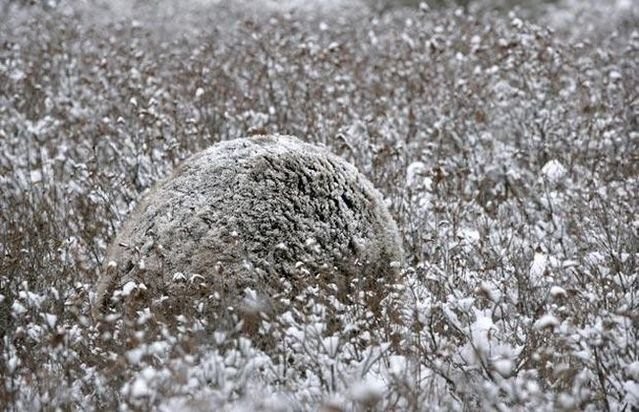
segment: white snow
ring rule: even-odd
[[[137,284],[133,281],[129,281],[122,287],[121,291],[121,295],[125,297],[130,296],[133,291],[137,289]]]
[[[552,286],[550,290],[550,295],[556,298],[557,297],[563,297],[567,296],[567,294],[566,290],[561,287],[557,286]]]
[[[477,320],[471,325],[471,334],[473,346],[482,355],[490,352],[491,344],[491,332],[497,330],[497,328],[490,317],[478,311],[476,311]]]
[[[130,390],[131,396],[135,398],[146,396],[151,394],[151,391],[145,379],[140,377],[138,377],[133,383]]]
[[[566,175],[567,171],[565,167],[557,160],[549,160],[543,167],[541,172],[544,178],[549,182],[553,184],[559,183]]]
[[[58,317],[56,315],[49,313],[44,313],[42,315],[45,321],[50,328],[54,328],[57,322]]]
[[[408,363],[406,357],[398,355],[390,355],[389,358],[389,373],[396,376],[402,376],[406,372],[407,364]]]
[[[357,402],[368,405],[374,404],[382,399],[386,387],[385,383],[378,378],[374,377],[368,377],[368,378],[354,384],[351,388],[351,398]]]
[[[499,359],[494,361],[493,362],[493,366],[498,373],[502,376],[504,377],[508,377],[512,372],[514,365],[513,361],[509,359]]]
[[[530,266],[529,272],[530,278],[537,279],[544,275],[548,265],[548,259],[547,255],[542,252],[535,252],[533,259],[533,261]]]
[[[142,358],[145,353],[145,351],[143,347],[137,347],[127,352],[126,355],[127,359],[130,364],[135,365],[139,364]]]
[[[476,288],[475,292],[482,295],[492,302],[496,303],[501,300],[502,294],[500,290],[496,287],[492,285],[485,281],[482,281],[478,287]]]
[[[406,172],[406,185],[409,187],[415,187],[423,184],[426,174],[427,170],[425,163],[417,161],[412,163],[407,167]]]
[[[476,244],[480,239],[480,233],[476,229],[470,228],[461,228],[457,233],[458,238],[459,238],[469,244]]]
[[[626,393],[625,399],[627,403],[636,407],[639,407],[639,382],[627,380],[623,385],[624,390]],[[630,409],[634,411],[634,408]]]
[[[12,305],[12,312],[16,315],[21,315],[27,312],[27,310],[22,304],[17,301],[14,301]]]
[[[333,336],[325,337],[323,340],[323,345],[325,349],[328,356],[332,358],[336,358],[339,347],[339,336],[335,335]]]
[[[187,280],[185,275],[181,272],[177,272],[173,274],[172,279],[173,282],[184,282]]]
[[[558,319],[553,315],[549,314],[545,314],[535,322],[534,327],[537,329],[553,328],[559,325],[560,323]]]
[[[37,169],[35,169],[30,171],[30,178],[32,183],[36,184],[41,182],[43,178],[41,171]]]
[[[11,356],[13,357],[10,357],[7,363],[7,372],[10,374],[12,374],[16,369],[20,363],[19,359],[15,356]]]
[[[634,380],[639,381],[639,361],[635,361],[633,362],[628,364],[625,368],[625,373],[629,376],[633,378]]]

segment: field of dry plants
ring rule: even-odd
[[[496,1],[482,0],[455,7],[375,8],[333,5],[313,9],[218,1],[53,2],[33,4],[0,0],[0,410],[203,410],[268,411],[303,410],[343,411],[422,410],[638,410],[639,394],[639,9],[635,1],[567,1],[541,3],[534,10],[494,8]],[[397,284],[382,285],[387,293],[373,314],[362,291],[343,303],[326,292],[332,285],[311,285],[294,298],[280,302],[291,308],[277,318],[249,311],[231,312],[231,322],[219,323],[207,309],[217,297],[199,294],[195,282],[177,283],[171,311],[160,316],[146,305],[144,284],[115,291],[127,303],[98,323],[91,315],[96,283],[107,245],[146,190],[191,154],[214,143],[259,132],[290,134],[326,147],[354,164],[386,197],[403,237],[406,260]]]

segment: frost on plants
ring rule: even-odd
[[[31,1],[0,0],[0,410],[364,411],[407,410],[631,411],[639,409],[639,104],[639,12],[637,1],[556,0],[540,2],[492,0],[334,0],[315,7],[313,1]]]

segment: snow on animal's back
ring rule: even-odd
[[[258,136],[219,143],[189,158],[167,179],[159,183],[144,197],[107,250],[107,262],[97,288],[98,308],[105,309],[113,292],[132,282],[144,284],[147,293],[159,297],[176,282],[193,280],[232,302],[248,287],[265,297],[288,290],[294,292],[320,279],[343,288],[355,278],[360,279],[359,288],[374,288],[380,278],[390,281],[397,275],[394,263],[402,260],[402,250],[397,228],[383,201],[383,197],[355,167],[325,149],[288,136]]]

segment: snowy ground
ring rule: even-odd
[[[450,410],[631,410],[639,407],[639,200],[639,12],[634,2],[553,2],[530,9],[492,11],[498,0],[472,2],[467,10],[430,7],[372,10],[347,2],[316,6],[309,2],[274,3],[188,2],[167,9],[168,2],[87,2],[47,8],[0,1],[0,378],[0,406],[9,410],[67,409],[90,410]],[[356,295],[346,302],[333,298],[326,283],[310,287],[297,296],[281,296],[291,310],[276,318],[237,310],[223,328],[210,311],[216,296],[199,294],[180,283],[184,299],[168,300],[172,311],[152,310],[142,284],[129,284],[117,293],[119,308],[101,322],[91,316],[95,285],[109,243],[144,192],[192,153],[221,140],[243,136],[255,129],[296,135],[311,143],[323,144],[352,163],[383,192],[402,231],[406,260],[402,275],[373,314],[366,296]]]

